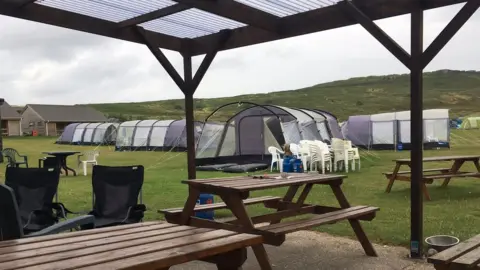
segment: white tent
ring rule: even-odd
[[[371,149],[396,149],[401,147],[403,149],[410,149],[410,111],[403,111],[399,112],[385,113],[372,115],[350,116],[342,127],[342,131],[347,139],[352,141],[352,143],[360,147]],[[424,124],[424,149],[443,147],[449,147],[449,135],[450,131],[449,120],[449,111],[446,109],[434,109],[430,110],[424,110],[423,114]]]

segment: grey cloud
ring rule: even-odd
[[[0,95],[13,104],[38,103],[48,103],[67,104],[101,102],[136,101],[181,98],[182,93],[146,47],[139,45],[59,28],[0,16]],[[384,48],[360,26],[354,26],[219,53],[196,93],[196,97],[217,97],[300,88],[324,82],[352,77],[407,72],[405,68]],[[477,41],[480,11],[473,17],[429,66],[427,70],[448,68],[455,69],[480,69],[480,54],[473,39]],[[461,7],[457,6],[430,11],[425,14],[425,38],[427,46]],[[379,25],[409,52],[409,15],[378,21]],[[183,72],[181,56],[177,53],[164,51],[181,76]],[[202,57],[194,57],[193,66],[195,71],[202,61]]]

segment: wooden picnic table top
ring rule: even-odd
[[[172,224],[163,222],[145,222],[136,224],[81,231],[77,232],[19,239],[0,242],[0,270],[17,269],[46,270],[55,269],[59,270],[72,269],[143,269],[167,269],[171,266],[220,254],[254,245],[260,245],[263,241],[261,236],[233,232],[225,230],[217,230],[197,228]]]
[[[309,184],[317,184],[324,183],[336,180],[342,180],[348,176],[342,175],[333,175],[311,174],[304,173],[302,174],[293,174],[286,178],[281,178],[279,174],[260,176],[243,176],[220,178],[189,180],[181,181],[193,187],[198,187],[216,189],[221,189],[231,191],[243,192],[290,186]]]
[[[473,160],[480,159],[480,155],[467,155],[465,156],[447,156],[429,157],[423,158],[423,162],[430,162],[445,161],[464,160]],[[392,161],[404,163],[411,162],[411,160],[410,158],[407,158],[403,159],[396,159]]]

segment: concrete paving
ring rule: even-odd
[[[327,270],[408,270],[434,270],[432,266],[422,261],[415,261],[407,259],[408,249],[401,247],[395,247],[379,245],[374,245],[380,257],[370,257],[366,256],[359,242],[355,240],[344,238],[331,236],[326,234],[309,231],[302,231],[287,235],[287,240],[281,247],[276,247],[266,246],[274,270],[276,269]],[[201,262],[193,262],[170,268],[173,270],[215,270],[216,266]],[[248,259],[243,268],[245,270],[255,270],[259,268],[253,253],[249,249]]]

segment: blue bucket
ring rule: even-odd
[[[199,198],[197,201],[197,205],[213,204],[214,202],[214,196],[211,194],[200,194]],[[212,210],[208,210],[210,211],[197,212],[196,211],[195,216],[199,218],[213,220],[214,218],[214,211]]]

